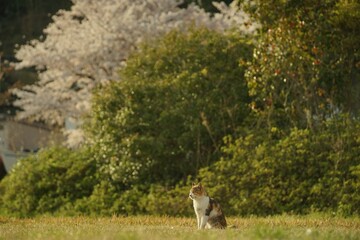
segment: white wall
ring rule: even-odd
[[[23,157],[30,153],[42,148],[52,145],[61,141],[61,134],[52,131],[43,127],[33,125],[25,123],[17,122],[9,120],[7,121],[0,121],[0,153],[4,161],[5,167],[8,172],[10,171],[19,158]]]

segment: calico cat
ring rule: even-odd
[[[192,187],[190,191],[189,196],[193,201],[193,206],[197,217],[198,229],[211,228],[218,228],[223,229],[227,227],[227,223],[223,212],[218,202],[212,198],[209,197],[201,183],[197,184],[193,183]]]

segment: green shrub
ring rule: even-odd
[[[183,216],[188,216],[193,214],[192,204],[188,197],[190,186],[189,184],[185,185],[180,183],[175,186],[164,186],[159,184],[145,185],[134,185],[126,190],[119,191],[113,186],[109,182],[103,181],[95,187],[92,195],[81,202],[77,202],[75,208],[75,212],[90,215],[99,215],[104,216],[121,215],[125,216],[132,215],[141,215],[145,214],[152,215]],[[67,214],[72,213],[69,211],[64,213]]]
[[[238,126],[242,124],[248,115],[248,97],[244,74],[246,63],[251,57],[252,47],[248,40],[239,35],[223,34],[205,29],[191,29],[187,32],[174,31],[159,40],[145,44],[127,60],[127,65],[121,73],[122,80],[99,88],[94,95],[93,109],[86,125],[91,151],[56,148],[46,150],[22,160],[14,170],[0,185],[2,208],[5,213],[22,216],[29,216],[46,213],[72,215],[80,214],[95,215],[161,214],[176,215],[189,214],[188,187],[178,182],[190,175],[195,175],[200,168],[210,164],[218,159],[223,136],[235,133]]]
[[[187,32],[174,31],[157,41],[145,44],[127,60],[127,65],[121,73],[121,81],[112,83],[97,90],[94,96],[93,108],[87,128],[103,172],[122,190],[129,188],[132,184],[153,183],[163,183],[167,185],[175,185],[179,180],[184,179],[189,175],[195,175],[198,169],[211,163],[218,159],[223,136],[235,133],[236,128],[249,116],[247,88],[244,79],[245,63],[251,56],[251,46],[246,40],[239,36],[219,33],[205,29],[192,29]]]
[[[192,202],[189,197],[189,191],[192,184],[185,184],[181,183],[173,187],[165,187],[161,185],[152,185],[149,193],[145,199],[143,203],[145,209],[148,214],[157,215],[180,216],[192,216],[194,213],[192,205]]]
[[[92,194],[93,188],[97,181],[96,174],[96,165],[88,150],[73,151],[65,148],[57,148],[47,149],[23,159],[21,159],[9,175],[0,182],[0,199],[2,212],[6,214],[26,217],[38,214],[51,213],[66,211],[73,208],[76,202]]]
[[[256,44],[252,61],[246,72],[249,93],[253,98],[252,108],[258,113],[258,119],[270,128],[274,126],[282,129],[295,127],[302,128],[306,127],[315,128],[318,123],[324,120],[334,113],[340,111],[346,113],[359,114],[360,106],[360,84],[356,79],[360,78],[359,60],[360,36],[359,32],[360,18],[360,3],[356,1],[333,0],[325,1],[284,1],[263,0],[251,2],[252,7],[265,28]]]
[[[241,138],[234,140],[228,139],[223,151],[228,156],[223,158],[212,166],[202,169],[199,174],[204,183],[210,187],[212,194],[226,200],[225,205],[229,212],[234,215],[246,215],[251,214],[262,215],[288,213],[304,214],[313,211],[328,211],[346,214],[359,214],[359,183],[360,146],[359,141],[360,123],[347,117],[339,117],[327,121],[324,127],[318,132],[312,132],[306,129],[292,129],[288,135],[278,139],[269,138],[267,134],[262,134],[258,131]]]

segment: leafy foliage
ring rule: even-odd
[[[302,128],[306,127],[313,128],[323,120],[337,112],[347,112],[356,113],[359,109],[358,103],[360,98],[359,89],[359,39],[358,29],[355,25],[360,25],[359,4],[354,1],[320,1],[315,4],[311,1],[280,1],[272,6],[273,1],[262,1],[259,14],[265,18],[273,18],[277,19],[267,23],[256,47],[254,51],[254,57],[247,73],[247,78],[251,95],[254,96],[253,108],[260,113],[259,116],[271,130],[272,125],[283,129],[285,126]]]
[[[126,185],[143,182],[153,183],[162,182],[173,184],[189,175],[194,175],[199,168],[215,161],[219,156],[223,136],[234,133],[248,115],[248,101],[247,90],[244,78],[244,64],[251,55],[251,45],[237,35],[226,35],[203,29],[193,29],[186,34],[175,30],[162,39],[145,45],[127,61],[127,66],[121,73],[123,81],[110,84],[98,90],[95,95],[89,129],[96,153],[105,171],[113,181]]]
[[[4,178],[0,183],[0,196],[1,210],[6,214],[25,217],[40,214],[71,210],[76,202],[91,194],[96,181],[96,166],[88,151],[84,150],[76,152],[63,148],[53,148],[51,149],[42,151],[34,155],[21,160],[12,171],[9,175]]]
[[[95,91],[91,113],[87,119],[88,146],[92,152],[60,150],[58,155],[52,149],[23,161],[23,167],[10,174],[0,185],[2,211],[24,216],[39,213],[54,213],[107,215],[150,214],[189,215],[192,211],[187,197],[189,180],[197,177],[203,181],[211,195],[220,199],[227,215],[265,215],[287,213],[306,214],[317,210],[347,215],[360,215],[360,157],[359,85],[359,5],[356,1],[328,0],[314,3],[310,1],[255,1],[252,7],[260,6],[253,14],[265,26],[258,36],[242,36],[236,31],[226,34],[195,27],[172,31],[162,38],[145,43],[132,53],[120,73],[121,81],[104,84]],[[79,186],[61,186],[74,178],[79,178]],[[42,172],[56,176],[43,180]]]
[[[228,139],[227,146],[222,149],[228,155],[212,166],[200,170],[200,176],[209,187],[214,195],[228,200],[226,207],[231,213],[244,215],[253,214],[259,215],[278,214],[289,212],[301,214],[317,211],[325,211],[338,212],[344,214],[358,214],[359,181],[358,170],[360,162],[359,156],[360,152],[359,137],[360,127],[359,123],[345,116],[337,119],[328,120],[320,132],[312,132],[306,129],[293,128],[288,135],[280,139],[269,139],[267,134],[260,135],[258,131],[241,138],[234,140]]]
[[[3,208],[6,213],[24,216],[46,213],[51,213],[111,215],[115,213],[127,215],[143,213],[181,215],[191,213],[191,204],[187,201],[188,189],[187,185],[178,183],[180,179],[186,180],[189,175],[195,175],[197,170],[213,162],[218,158],[223,135],[235,133],[238,125],[242,123],[249,113],[247,91],[244,79],[244,65],[251,55],[251,44],[237,35],[226,35],[205,29],[194,29],[187,32],[174,31],[162,39],[146,44],[130,57],[126,67],[121,73],[124,81],[111,83],[98,89],[94,96],[93,111],[88,123],[89,139],[91,151],[76,150],[72,152],[65,149],[51,149],[24,160],[1,184]],[[79,178],[74,186],[70,181]],[[159,206],[169,206],[163,209]],[[22,194],[16,195],[19,190]]]

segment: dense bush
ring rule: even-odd
[[[236,35],[226,35],[205,29],[192,29],[187,32],[173,31],[162,39],[144,45],[128,59],[126,68],[121,72],[122,81],[111,83],[98,89],[94,96],[93,112],[88,120],[87,129],[90,134],[91,151],[76,150],[72,151],[61,148],[49,149],[22,160],[12,173],[0,185],[2,208],[6,213],[26,216],[45,213],[110,215],[115,214],[154,214],[185,215],[191,213],[191,204],[188,198],[188,185],[179,183],[180,180],[187,181],[188,175],[195,175],[200,168],[208,165],[218,159],[223,136],[235,133],[237,126],[241,124],[248,115],[248,98],[246,85],[244,78],[245,64],[250,59],[252,50],[246,39]]]
[[[188,214],[191,207],[188,197],[188,186],[177,183],[181,180],[186,181],[188,175],[195,175],[200,168],[208,165],[218,159],[223,136],[235,133],[237,126],[241,125],[248,115],[248,96],[244,75],[246,62],[251,58],[252,48],[245,38],[235,35],[227,35],[204,29],[190,29],[189,32],[173,31],[161,39],[145,44],[127,60],[127,65],[121,73],[121,81],[111,83],[98,89],[94,96],[93,110],[87,125],[92,156],[89,152],[76,151],[72,152],[65,149],[51,149],[25,159],[1,185],[3,207],[8,213],[15,212],[22,216],[45,213],[88,214],[110,215],[115,214],[135,214],[144,213],[177,215]]]
[[[0,195],[1,211],[5,214],[20,216],[29,216],[47,213],[62,212],[68,212],[73,209],[77,202],[92,194],[94,186],[97,182],[96,173],[96,165],[88,150],[79,150],[75,152],[65,148],[54,148],[45,150],[21,160],[11,172],[0,183]]]
[[[190,200],[189,195],[189,191],[191,187],[191,183],[188,181],[184,183],[182,182],[173,187],[165,187],[159,184],[153,185],[150,190],[145,202],[145,209],[147,213],[157,215],[182,216],[193,216],[194,214],[191,198]]]
[[[254,1],[260,8],[255,14],[263,23],[266,30],[251,40],[234,34],[222,34],[204,29],[192,29],[188,32],[173,31],[161,39],[142,45],[128,60],[121,74],[121,80],[101,87],[94,93],[93,108],[86,125],[90,150],[49,149],[23,160],[0,184],[0,212],[22,216],[46,213],[110,215],[146,214],[187,215],[194,214],[188,197],[189,179],[201,178],[211,195],[219,199],[228,215],[265,215],[287,213],[305,214],[314,211],[325,211],[347,215],[360,214],[360,122],[358,117],[359,105],[359,40],[358,27],[360,5],[354,1],[329,0],[314,4],[310,1],[274,1]]]
[[[193,214],[192,203],[188,196],[190,184],[184,184],[180,183],[175,186],[171,186],[167,187],[160,184],[152,184],[134,185],[126,190],[120,191],[116,189],[113,185],[106,181],[102,181],[100,184],[96,185],[92,194],[92,195],[79,201],[77,201],[73,208],[62,212],[64,214],[75,214],[98,215],[106,216],[119,215],[125,216],[130,215],[146,214],[155,215],[182,216],[188,216]]]
[[[359,214],[359,188],[360,180],[359,175],[360,157],[360,124],[346,116],[327,120],[320,132],[312,132],[306,129],[292,129],[288,136],[280,138],[272,138],[257,131],[244,137],[233,140],[228,137],[227,146],[222,149],[228,155],[210,167],[205,168],[200,171],[200,176],[210,188],[213,194],[225,200],[226,209],[234,215],[246,215],[251,214],[262,215],[288,213],[304,214],[313,211],[328,211],[346,214]],[[274,136],[277,130],[273,129]]]
[[[218,159],[223,136],[235,133],[237,126],[241,125],[248,115],[248,97],[246,84],[244,80],[245,63],[251,56],[251,45],[239,35],[227,35],[204,29],[192,29],[187,32],[174,31],[159,40],[144,45],[128,59],[126,68],[121,72],[121,81],[112,83],[99,89],[95,94],[93,108],[88,127],[95,151],[105,173],[119,186],[127,187],[133,184],[152,183],[174,184],[190,175],[195,175],[198,169],[211,163]]]
[[[264,30],[256,44],[252,62],[246,73],[250,96],[254,96],[252,107],[258,114],[259,121],[263,121],[270,129],[274,126],[282,129],[295,127],[302,128],[315,128],[317,124],[327,118],[336,111],[349,112],[355,114],[359,113],[360,107],[360,84],[358,80],[360,76],[360,36],[359,32],[360,18],[360,4],[356,1],[331,0],[321,1],[282,1],[263,0],[255,2],[256,15],[264,25]]]
[[[22,217],[34,216],[44,214],[69,215],[89,215],[100,216],[147,214],[181,216],[193,214],[191,202],[188,197],[190,182],[180,183],[173,187],[166,187],[160,184],[152,185],[145,184],[133,186],[127,190],[119,191],[108,181],[99,179],[96,163],[88,150],[79,150],[75,151],[64,148],[54,148],[41,151],[35,155],[22,159],[9,175],[0,183],[0,214]]]

